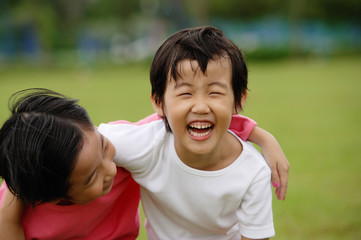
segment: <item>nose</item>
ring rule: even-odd
[[[206,114],[210,112],[210,108],[208,103],[207,100],[202,97],[197,97],[199,98],[195,98],[193,103],[192,112],[196,114]]]

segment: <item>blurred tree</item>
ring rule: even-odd
[[[316,20],[322,19],[330,22],[341,21],[352,21],[360,23],[361,21],[361,4],[360,0],[348,0],[344,1],[334,0],[317,0],[313,1],[307,0],[307,8],[305,12],[305,19],[318,19]]]
[[[309,20],[324,20],[332,23],[341,21],[348,22],[361,23],[361,7],[360,0],[225,0],[109,0],[105,1],[97,0],[7,0],[0,0],[1,6],[6,6],[6,11],[0,11],[0,18],[5,21],[0,27],[0,31],[6,31],[10,32],[8,39],[13,38],[18,39],[20,35],[28,36],[28,46],[35,47],[37,43],[40,49],[46,52],[59,49],[74,49],[84,37],[78,35],[93,33],[108,40],[116,35],[126,37],[128,42],[151,36],[153,42],[159,40],[154,36],[158,33],[171,32],[189,26],[209,24],[213,18],[217,18],[229,20],[254,20],[270,16],[276,16],[288,21],[294,26],[293,30],[294,42],[297,42],[297,23]],[[11,32],[8,28],[13,28]],[[5,35],[0,32],[0,36]]]
[[[212,16],[224,17],[236,19],[241,19],[246,20],[253,19],[261,17],[265,15],[272,14],[278,15],[279,14],[284,14],[287,8],[287,5],[285,5],[285,1],[279,0],[222,0],[224,1],[216,0],[209,0],[209,14]]]
[[[209,16],[224,17],[230,19],[241,19],[245,20],[254,19],[268,15],[274,15],[286,17],[297,13],[297,17],[301,20],[318,19],[316,20],[324,19],[328,21],[341,21],[350,20],[360,22],[361,20],[361,7],[360,0],[345,0],[341,1],[337,0],[210,0],[206,1],[208,5],[207,9]],[[194,1],[188,0],[184,0],[184,1],[189,12],[192,12],[192,8],[198,4]],[[302,8],[297,9],[297,5]]]

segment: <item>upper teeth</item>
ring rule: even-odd
[[[198,129],[203,129],[208,128],[212,126],[212,124],[206,123],[208,124],[192,123],[194,124],[190,124],[190,127]]]

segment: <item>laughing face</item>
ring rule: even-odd
[[[82,148],[80,151],[72,173],[70,177],[70,181],[71,187],[68,194],[71,202],[78,204],[86,204],[97,198],[109,193],[112,188],[114,178],[117,171],[115,163],[112,161],[115,155],[115,149],[112,143],[95,129],[90,131],[84,131],[84,143]]]
[[[169,124],[175,138],[175,147],[178,155],[183,162],[188,165],[200,169],[206,169],[208,165],[217,162],[227,147],[227,130],[231,122],[232,114],[236,114],[233,91],[231,81],[231,61],[227,58],[220,58],[209,61],[205,73],[200,70],[197,61],[186,59],[181,61],[177,66],[180,76],[177,80],[169,78],[164,95],[164,101],[157,105],[153,100],[153,105],[158,114],[167,118]]]

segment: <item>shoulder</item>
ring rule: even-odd
[[[162,120],[157,120],[152,122],[141,125],[136,125],[131,123],[111,124],[113,123],[107,124],[99,124],[98,131],[106,137],[110,139],[113,143],[125,141],[128,142],[132,140],[146,140],[163,133],[164,135],[165,130],[165,126]]]
[[[154,153],[159,153],[166,141],[167,132],[163,120],[158,120],[139,126],[132,124],[101,124],[98,130],[114,144],[116,151],[114,161],[117,165],[125,168],[133,174],[137,173],[140,174],[147,170],[147,166],[149,166],[154,157]]]
[[[270,178],[271,174],[271,171],[266,161],[260,152],[249,142],[243,142],[243,150],[248,163],[248,167],[254,169],[256,176],[255,181],[261,180],[266,178]]]
[[[248,175],[256,176],[260,178],[270,177],[271,173],[271,171],[264,158],[260,152],[254,147],[252,143],[243,140],[239,138],[236,134],[231,131],[230,131],[238,140],[241,144],[243,148],[240,156],[237,161],[239,165],[242,169],[247,169]]]

